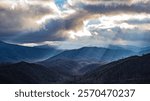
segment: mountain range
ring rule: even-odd
[[[132,49],[131,48],[127,49],[127,47],[133,47],[131,46],[120,46],[110,45],[110,46],[106,48],[102,47],[85,47],[77,49],[68,50],[64,50],[58,49],[57,48],[45,45],[41,46],[31,47],[21,46],[13,44],[11,44],[0,41],[0,63],[7,62],[19,62],[23,61],[30,62],[36,62],[46,60],[43,62],[48,62],[52,60],[60,59],[64,59],[82,61],[93,61],[109,62],[120,59],[128,57],[134,55],[140,55],[145,54],[150,52],[150,47],[141,48],[135,47]],[[137,52],[134,51],[133,50],[134,49],[137,51],[137,50],[141,50]]]
[[[121,48],[119,49],[101,48],[103,47],[83,47],[83,48],[71,50],[67,50],[45,61],[48,61],[58,59],[64,59],[85,61],[100,61],[107,62],[123,58],[130,56],[135,54],[135,53],[129,50]]]
[[[148,55],[138,56],[134,56],[127,58],[112,62],[108,64],[101,66],[97,67],[95,70],[91,71],[90,71],[83,76],[78,80],[78,83],[100,83],[104,84],[107,83],[111,84],[115,83],[120,84],[125,83],[129,84],[130,83],[150,83],[150,54],[146,54]]]
[[[37,64],[23,62],[12,64],[4,64],[0,66],[0,83],[14,83],[21,84],[23,83],[28,84],[41,83],[39,84],[46,83],[79,83],[77,84],[81,83],[92,84],[90,83],[99,84],[113,84],[113,83],[117,84],[128,83],[126,84],[133,83],[131,84],[142,83],[150,83],[150,54],[146,54],[148,55],[138,56],[134,56],[123,59],[106,64],[101,66],[99,65],[93,65],[88,67],[90,68],[94,68],[82,75],[75,75],[71,73],[68,72],[70,72],[74,69],[71,68],[74,65],[74,68],[76,64],[71,64],[67,69],[67,71],[61,69],[64,69],[64,67],[61,68],[61,65],[56,64],[55,63],[53,68],[48,68],[44,66]],[[55,66],[58,65],[58,67]]]
[[[53,56],[59,53],[61,51],[54,48],[44,48],[32,47],[28,47],[16,45],[7,43],[0,41],[0,63],[9,62],[13,62],[11,63],[24,61],[28,62],[32,62],[41,61],[48,58]]]
[[[145,54],[146,54],[150,53],[150,47],[145,47],[144,49],[143,47],[139,53],[140,55]]]
[[[24,83],[28,84],[41,83],[97,83],[135,83],[150,83],[150,60],[150,47],[146,47],[142,48],[129,46],[117,46],[111,45],[108,47],[83,47],[78,49],[66,50],[61,50],[54,47],[47,46],[43,46],[29,47],[12,44],[7,43],[0,41],[0,83],[15,83],[20,84]],[[128,49],[127,47],[133,47]]]

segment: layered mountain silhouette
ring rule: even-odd
[[[81,68],[81,66],[79,62],[71,60],[65,59],[58,59],[49,61],[44,61],[40,63],[38,63],[50,69],[55,70],[59,72],[61,74],[70,75],[68,76],[72,75],[76,75],[76,72],[75,72],[77,68]]]
[[[49,47],[48,45],[33,47],[28,47],[11,44],[0,41],[0,83],[21,84],[30,84],[41,83],[39,84],[48,83],[103,83],[118,83],[116,84],[125,83],[150,83],[150,53],[150,47],[141,48],[129,46],[117,46],[111,45],[106,48],[100,47],[84,47],[79,49],[65,50],[59,50],[53,47]],[[132,47],[129,50],[128,47]],[[24,60],[26,62],[20,62]]]
[[[96,84],[99,83],[103,84],[108,83],[113,83],[117,84],[124,83],[150,83],[150,54],[146,54],[148,55],[138,56],[134,56],[116,61],[110,63],[102,66],[98,65],[94,65],[88,66],[92,69],[87,68],[89,67],[85,67],[84,69],[90,69],[84,75],[76,75],[72,74],[73,72],[73,68],[77,68],[75,67],[79,65],[75,63],[76,64],[70,62],[70,67],[69,64],[67,68],[61,64],[63,64],[64,63],[59,63],[62,65],[56,64],[54,64],[54,67],[50,67],[48,68],[44,66],[36,64],[34,64],[23,62],[18,63],[14,64],[5,64],[0,66],[0,83],[92,83]]]
[[[7,62],[18,62],[23,61],[32,62],[41,61],[57,54],[61,51],[58,50],[53,48],[45,49],[45,48],[29,47],[21,46],[7,43],[0,41],[0,63]]]
[[[143,47],[139,53],[140,55],[145,54],[146,54],[150,53],[150,47],[145,47],[144,49]]]
[[[81,78],[80,79],[78,83],[110,83],[118,83],[116,84],[125,83],[150,83],[150,54],[146,54],[148,55],[138,56],[134,56],[124,59],[117,61],[101,66],[98,67],[94,70],[87,73]]]
[[[94,47],[83,47],[83,48],[71,50],[67,50],[45,61],[49,61],[59,59],[65,59],[83,61],[83,60],[86,61],[97,61],[108,62],[119,59],[127,57],[135,54],[135,53],[129,50],[121,48],[117,49],[108,48]]]

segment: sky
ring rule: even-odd
[[[150,46],[150,0],[0,0],[0,40],[11,43],[19,44],[20,45],[27,46],[48,45],[57,47],[61,49],[73,49],[88,46],[106,47],[110,45],[131,45],[141,47],[146,46]]]

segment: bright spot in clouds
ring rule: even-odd
[[[75,32],[74,31],[70,31],[69,34],[71,39],[77,39],[78,37],[91,36],[92,36],[90,32],[85,28],[83,30]]]

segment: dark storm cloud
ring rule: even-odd
[[[137,0],[107,0],[108,1],[104,0],[80,0],[83,2],[77,2],[76,5],[71,6],[79,12],[80,13],[74,13],[76,14],[72,15],[74,18],[74,20],[72,20],[72,25],[75,25],[71,28],[74,28],[80,26],[82,29],[83,25],[83,21],[88,20],[94,18],[98,18],[102,16],[113,16],[121,14],[128,14],[132,15],[137,14],[141,14],[139,13],[143,14],[147,13],[148,15],[150,12],[150,2],[148,1],[144,1],[138,0],[140,2],[137,2]],[[89,3],[85,2],[87,1],[91,3]],[[109,4],[106,3],[110,2],[109,3]],[[97,3],[98,2],[100,3]]]
[[[144,4],[146,3],[140,3],[128,5],[126,4],[114,4],[110,5],[98,4],[83,4],[82,2],[81,8],[82,8],[90,13],[94,13],[99,14],[97,13],[102,14],[107,14],[111,13],[109,14],[120,13],[150,13],[150,3]]]

